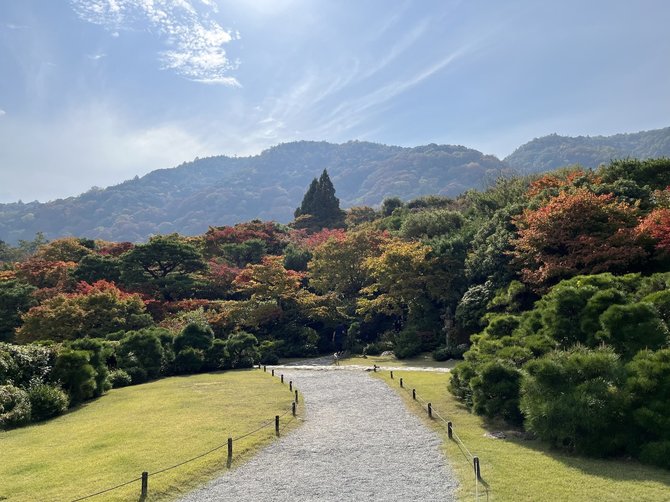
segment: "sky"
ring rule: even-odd
[[[59,0],[0,0],[0,202],[47,200],[71,196],[207,155],[254,155],[275,144],[299,140],[367,141],[406,146],[434,143],[464,145],[502,158],[527,141],[552,133],[567,135],[608,135],[670,126],[670,2],[664,0]]]

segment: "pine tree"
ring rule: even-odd
[[[303,199],[301,206],[295,210],[296,226],[316,230],[326,227],[331,228],[340,228],[344,226],[344,221],[345,213],[339,208],[339,200],[335,195],[335,189],[325,168],[319,179],[314,178]]]

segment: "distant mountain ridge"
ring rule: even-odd
[[[585,167],[593,168],[616,159],[629,157],[643,159],[658,157],[670,157],[670,127],[661,129],[631,133],[618,134],[610,136],[589,136],[567,137],[554,134],[534,139],[518,148],[503,160],[508,164],[523,171],[546,171],[569,165],[579,164]]]
[[[396,196],[406,200],[430,194],[455,196],[470,188],[482,188],[487,182],[504,173],[542,172],[561,166],[579,163],[587,167],[594,167],[613,158],[670,156],[670,127],[653,131],[604,137],[564,137],[552,135],[536,139],[522,146],[504,160],[461,146],[431,144],[410,148],[355,141],[339,144],[303,141],[277,145],[255,156],[245,157],[214,156],[184,163],[175,168],[161,169],[108,188],[92,190],[78,196],[44,203],[39,202],[0,204],[0,240],[10,243],[32,238],[39,230],[50,239],[68,235],[119,241],[142,241],[152,234],[178,232],[187,236],[205,232],[209,225],[227,225],[256,218],[289,223],[311,180],[325,168],[330,174],[343,208],[361,205],[378,206],[385,197]]]

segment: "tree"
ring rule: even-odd
[[[624,203],[615,201],[611,194],[596,195],[586,189],[578,189],[571,193],[562,192],[538,209],[526,209],[516,221],[519,231],[519,237],[512,241],[514,248],[513,255],[522,268],[521,273],[524,280],[540,289],[573,275],[605,272],[627,271],[641,263],[646,254],[644,250],[638,243],[634,229],[637,224],[636,209]]]
[[[133,375],[141,374],[144,378],[133,378],[133,383],[138,383],[147,378],[156,378],[160,373],[164,355],[164,351],[158,334],[159,330],[146,329],[144,330],[129,332],[120,342],[117,351],[117,355],[119,367],[127,371]],[[138,367],[142,372],[128,371]]]
[[[13,341],[15,329],[19,327],[21,323],[21,316],[37,303],[32,294],[37,289],[28,284],[18,281],[13,280],[9,281],[0,281],[0,341]]]
[[[295,210],[294,215],[296,219],[296,228],[309,228],[313,230],[317,230],[324,227],[333,228],[341,228],[345,226],[345,212],[340,209],[339,200],[335,195],[335,189],[325,168],[319,179],[314,178],[304,197],[300,207]]]
[[[148,243],[136,246],[121,256],[122,280],[129,285],[159,293],[164,300],[170,301],[189,296],[194,286],[194,273],[204,271],[206,267],[201,254],[195,246],[176,234],[152,237]]]

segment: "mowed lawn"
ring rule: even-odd
[[[168,378],[141,385],[113,390],[106,395],[56,419],[40,424],[0,433],[0,500],[19,501],[64,501],[73,500],[139,477],[144,470],[149,472],[149,500],[171,499],[211,478],[215,472],[226,468],[227,446],[199,459],[155,476],[150,474],[227,443],[227,438],[240,436],[270,421],[271,425],[252,435],[234,443],[233,467],[256,449],[275,438],[274,417],[290,410],[292,398],[287,386],[258,369]],[[141,484],[137,482],[89,500],[126,501],[139,499]],[[291,418],[290,412],[279,421],[283,428]]]
[[[495,439],[484,437],[487,432],[504,431],[506,427],[500,424],[488,424],[480,417],[470,414],[447,390],[450,374],[406,371],[394,371],[393,381],[387,370],[375,374],[406,398],[408,407],[428,420],[426,411],[422,411],[418,402],[412,401],[411,389],[415,388],[419,396],[432,404],[442,417],[453,422],[454,430],[472,453],[480,458],[482,477],[489,486],[488,498],[483,485],[479,486],[480,501],[540,501],[544,502],[623,501],[670,501],[670,471],[649,467],[634,461],[622,460],[600,460],[574,456],[554,451],[540,441],[515,438],[508,433],[506,439]],[[446,454],[460,481],[459,500],[475,500],[475,485],[472,465],[454,441],[448,439],[446,427],[435,418],[431,423],[442,436]],[[398,379],[402,377],[405,390],[400,389]]]

